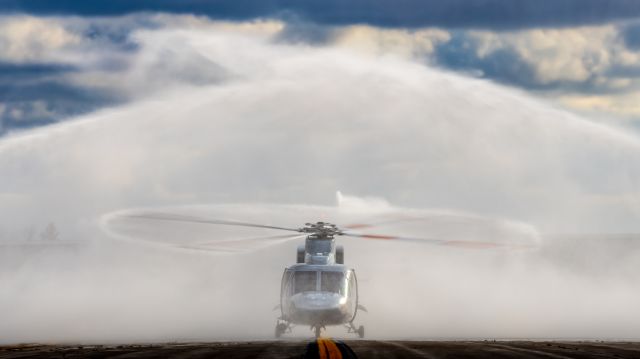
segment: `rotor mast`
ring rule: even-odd
[[[335,236],[344,234],[336,225],[324,222],[318,222],[314,223],[308,223],[297,231],[309,234],[305,240],[304,251],[304,262],[308,264],[322,264],[320,265],[336,264],[336,252],[337,248],[335,244]]]

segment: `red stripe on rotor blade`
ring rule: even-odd
[[[352,229],[366,228],[373,227],[373,225],[369,224],[359,223],[355,223],[357,224],[353,224],[344,226],[342,227]]]
[[[387,240],[396,239],[399,237],[392,236],[382,235],[366,234],[365,234],[360,236],[362,238],[374,239]]]

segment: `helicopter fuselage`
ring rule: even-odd
[[[364,337],[364,329],[361,325],[357,330],[353,323],[359,307],[364,308],[358,304],[358,291],[356,274],[354,270],[344,265],[344,250],[342,246],[337,246],[335,242],[335,236],[344,234],[335,225],[323,222],[318,222],[314,224],[308,223],[299,232],[310,233],[306,238],[304,246],[298,246],[297,263],[285,268],[281,282],[280,303],[281,315],[276,326],[276,338],[291,328],[292,324],[308,325],[315,330],[316,337],[319,337],[321,329],[329,325],[346,325],[350,332],[358,333],[360,337]]]
[[[357,282],[355,271],[343,265],[335,264],[325,265],[303,264],[295,264],[285,269],[282,279],[281,292],[281,319],[292,324],[308,325],[314,327],[323,327],[327,325],[338,325],[350,323],[354,320],[358,309],[358,301]]]

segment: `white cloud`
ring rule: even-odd
[[[619,36],[620,29],[614,25],[557,29],[535,29],[510,32],[474,31],[457,31],[462,40],[461,46],[469,50],[460,55],[472,55],[477,59],[485,59],[499,51],[508,50],[516,56],[511,60],[524,63],[534,71],[534,82],[543,85],[561,81],[584,82],[595,76],[604,76],[607,70],[617,66],[637,64],[636,58],[638,54],[626,48]],[[412,31],[392,29],[383,29],[366,26],[348,26],[337,31],[332,43],[339,45],[371,53],[400,55],[409,58],[432,60],[437,54],[438,46],[449,47],[453,36],[450,30],[442,29],[424,29]]]
[[[505,33],[499,33],[483,31],[472,31],[468,33],[469,38],[474,44],[478,58],[483,58],[499,50],[508,49],[515,52],[518,61],[524,62],[534,70],[536,83],[547,84],[558,81],[568,81],[583,82],[598,74],[602,74],[613,65],[611,57],[615,51],[628,52],[617,38],[617,29],[613,26],[594,27],[559,29],[539,29]]]
[[[437,45],[446,42],[450,40],[450,35],[447,31],[440,29],[423,29],[414,31],[391,29],[383,29],[367,26],[349,26],[338,31],[332,40],[332,44],[344,47],[349,49],[353,49],[379,55],[390,54],[407,57],[425,58],[433,54]]]
[[[601,97],[611,98],[607,107],[600,106],[592,112],[634,119],[640,117],[640,112],[633,106],[629,106],[627,99],[636,96],[639,87],[633,73],[637,73],[640,52],[627,48],[620,34],[624,27],[616,25],[606,25],[556,29],[535,29],[507,32],[466,30],[452,31],[445,29],[424,29],[411,31],[396,29],[385,29],[366,26],[348,26],[334,30],[330,45],[376,55],[397,56],[461,70],[528,88],[550,88],[547,98],[552,99],[560,92],[563,99],[557,104],[586,113],[583,104],[596,97],[592,92],[604,93]],[[452,58],[447,58],[447,52],[452,52]]]
[[[602,117],[608,114],[613,114],[619,118],[632,118],[640,114],[640,93],[635,92],[631,93],[608,95],[562,95],[558,97],[559,102],[567,106],[576,110],[581,110],[587,112],[600,113]]]
[[[45,62],[59,59],[60,52],[81,42],[80,36],[69,31],[65,27],[62,20],[51,18],[41,18],[29,16],[4,16],[0,18],[0,60],[12,62]]]

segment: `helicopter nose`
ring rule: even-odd
[[[332,293],[312,292],[314,293],[303,293],[303,295],[299,297],[294,299],[294,303],[296,308],[304,310],[317,310],[336,309],[340,309],[344,305],[344,301],[342,297],[338,294]]]
[[[330,324],[330,325],[343,323],[346,318],[350,317],[349,310],[346,300],[340,294],[324,292],[309,292],[292,296],[292,305],[293,309],[292,316],[301,322],[310,324],[319,323]]]

